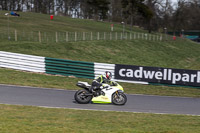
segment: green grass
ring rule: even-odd
[[[50,57],[66,59],[85,61],[92,62],[97,62],[119,64],[124,64],[144,66],[165,67],[171,68],[186,69],[193,69],[200,70],[200,45],[196,43],[186,40],[179,41],[173,42],[155,42],[143,40],[131,40],[127,41],[123,40],[124,41],[83,41],[79,42],[57,43],[48,43],[30,42],[0,41],[0,50],[5,51],[28,54],[33,55],[37,55],[46,57]]]
[[[14,30],[15,29],[19,31],[42,31],[51,32],[60,31],[64,31],[75,32],[73,31],[86,32],[90,31],[97,32],[95,31],[102,32],[110,32],[111,29],[110,26],[113,23],[100,21],[97,22],[93,20],[78,19],[67,17],[58,16],[54,16],[54,20],[50,20],[50,15],[40,14],[41,13],[21,12],[18,13],[22,16],[19,17],[9,16],[9,22],[10,30]],[[4,14],[9,11],[0,11],[0,29],[4,31],[8,30],[7,29],[8,19]],[[123,25],[115,23],[117,24],[114,24],[114,31],[118,32],[122,32],[122,26]],[[147,32],[143,30],[137,27],[134,27],[134,31],[141,32]]]
[[[90,83],[93,81],[90,79],[76,78],[60,76],[54,76],[45,74],[41,74],[26,72],[17,71],[8,69],[2,69],[1,67],[0,72],[0,78],[1,76],[0,84],[9,84],[27,86],[40,87],[51,88],[55,88],[73,90],[77,90],[82,88],[77,87],[76,84],[79,81],[85,81]],[[119,83],[124,87],[125,93],[132,94],[149,94],[154,95],[173,96],[192,97],[200,97],[200,89],[183,87],[173,87],[163,86],[147,85],[133,84],[123,83]]]
[[[6,105],[0,105],[0,131],[3,133],[20,133],[24,132],[33,133],[66,133],[70,132],[71,133],[108,133],[112,132],[117,133],[163,133],[199,133],[200,129],[200,125],[199,116],[170,115],[154,114],[134,113],[122,112],[90,111],[83,110],[63,109],[42,108],[38,107]]]

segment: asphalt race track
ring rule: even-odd
[[[127,95],[128,100],[125,106],[118,106],[110,104],[77,104],[74,100],[74,95],[75,91],[64,90],[54,89],[42,88],[26,87],[16,86],[4,85],[0,85],[0,104],[26,105],[37,106],[49,107],[62,108],[85,109],[90,110],[98,110],[115,111],[138,112],[150,113],[167,114],[179,114],[196,115],[200,115],[200,98],[172,97],[164,96],[142,95]]]

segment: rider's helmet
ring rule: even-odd
[[[108,71],[105,72],[106,79],[110,80],[112,77],[112,73]]]

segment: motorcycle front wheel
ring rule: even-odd
[[[121,92],[115,92],[112,96],[112,103],[116,105],[123,105],[127,102],[127,98],[125,94]]]
[[[86,104],[90,102],[92,98],[92,96],[91,95],[87,95],[85,94],[90,94],[90,92],[86,90],[79,90],[75,93],[74,98],[76,101],[77,102],[81,104]]]

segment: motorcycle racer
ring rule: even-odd
[[[105,75],[100,75],[97,79],[93,80],[92,85],[90,91],[91,89],[91,92],[95,93],[97,89],[102,89],[103,87],[102,88],[102,83],[104,83],[112,85],[115,83],[111,81],[112,75],[112,73],[108,71],[107,72],[106,70]]]

